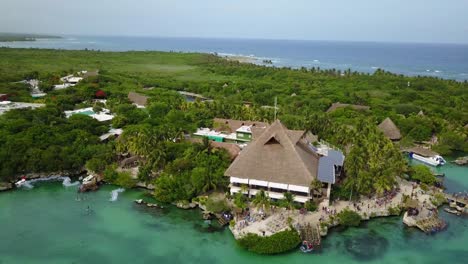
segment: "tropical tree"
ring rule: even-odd
[[[322,186],[323,186],[322,181],[321,183],[318,179],[314,179],[311,183],[310,187],[312,194],[313,198],[315,193],[316,192],[321,192]]]
[[[292,210],[294,207],[294,196],[293,194],[289,192],[286,192],[282,195],[284,196],[284,200],[285,204],[289,210]]]
[[[270,199],[269,197],[264,190],[260,190],[256,195],[252,201],[252,203],[258,207],[259,209],[260,207],[264,210],[266,209],[264,208],[269,208],[270,204]]]

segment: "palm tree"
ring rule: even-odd
[[[269,207],[270,203],[270,199],[268,195],[266,194],[264,190],[260,190],[256,195],[252,202],[252,203],[258,207],[262,207],[264,211],[265,209],[265,207]]]
[[[292,210],[294,207],[294,196],[293,194],[289,192],[286,192],[283,194],[285,202],[289,210]]]
[[[321,192],[322,186],[322,182],[321,182],[317,179],[315,179],[315,180],[311,182],[310,188],[312,192],[312,196],[314,199],[314,192]]]

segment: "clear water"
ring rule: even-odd
[[[441,212],[442,216],[449,224],[448,230],[432,236],[426,235],[417,230],[404,227],[400,217],[375,219],[366,223],[362,227],[345,230],[334,230],[324,241],[323,251],[312,254],[304,254],[297,251],[277,256],[260,256],[245,251],[237,246],[229,230],[225,229],[211,228],[203,221],[199,210],[184,211],[175,208],[153,209],[142,207],[134,203],[134,199],[143,198],[148,199],[142,191],[130,190],[119,193],[118,200],[109,202],[109,193],[116,188],[112,186],[106,186],[97,192],[78,195],[76,186],[66,188],[60,182],[36,183],[34,189],[24,189],[0,194],[0,264],[57,263],[245,263],[362,263],[467,263],[468,255],[468,218],[458,217]],[[460,191],[468,188],[468,169],[448,164],[438,170],[446,173],[446,182],[449,190]]]
[[[344,70],[350,68],[356,71],[373,73],[378,67],[392,72],[410,75],[425,75],[458,80],[468,80],[468,45],[452,44],[395,43],[355,42],[320,41],[278,40],[230,39],[176,38],[138,37],[110,37],[88,36],[65,36],[61,39],[48,39],[29,42],[0,42],[0,46],[5,46],[23,48],[36,47],[34,48],[91,49],[106,51],[149,50],[194,52],[215,52],[226,55],[240,55],[258,58],[260,62],[264,59],[272,60],[275,66],[336,68]]]

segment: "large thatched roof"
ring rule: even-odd
[[[387,137],[392,140],[397,140],[401,139],[401,134],[399,129],[389,117],[388,117],[378,125],[378,127],[385,135]]]
[[[352,108],[356,110],[369,110],[370,108],[369,106],[359,105],[349,104],[345,104],[337,102],[338,103],[333,103],[326,112],[330,112],[334,111],[339,108],[351,107]]]
[[[128,97],[128,98],[131,102],[141,106],[146,106],[147,104],[148,97],[145,96],[134,92],[129,92]]]
[[[317,178],[319,158],[318,154],[311,150],[303,138],[306,134],[305,131],[290,131],[278,120],[263,131],[260,136],[256,138],[241,152],[237,158],[225,172],[225,176],[249,179],[254,179],[264,181],[305,186],[309,186],[312,181]]]

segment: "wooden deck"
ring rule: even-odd
[[[321,245],[321,241],[320,230],[319,225],[315,226],[308,223],[307,225],[303,226],[301,226],[299,231],[300,231],[301,238],[303,241],[307,241],[311,243],[316,247]]]

